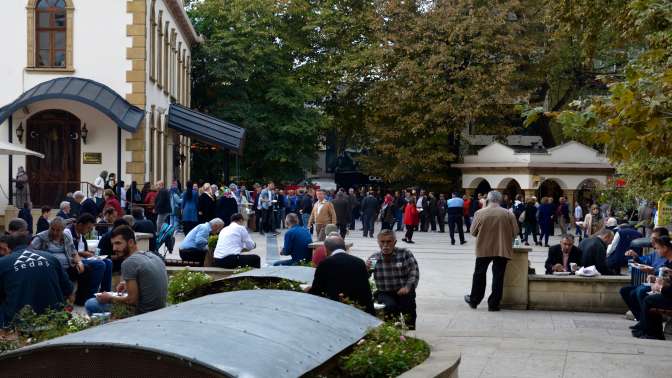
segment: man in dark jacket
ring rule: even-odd
[[[166,189],[163,181],[158,181],[156,185],[157,185],[157,193],[155,201],[155,205],[154,210],[157,215],[157,222],[156,227],[158,231],[161,227],[170,216],[172,209],[171,210],[170,192]]]
[[[359,217],[359,199],[358,199],[354,189],[350,187],[348,195],[348,201],[350,205],[351,213],[349,229],[351,230],[355,230],[355,222]]]
[[[564,234],[561,239],[560,244],[550,247],[548,252],[548,256],[545,265],[546,274],[553,274],[553,272],[571,272],[570,264],[575,263],[580,266],[582,254],[580,249],[574,245],[574,237],[570,234]]]
[[[65,299],[71,295],[73,288],[71,283],[58,261],[51,253],[38,251],[27,251],[29,240],[26,230],[25,234],[18,234],[7,238],[7,244],[12,254],[0,258],[0,329],[4,328],[9,326],[17,312],[28,304],[34,311],[39,314],[50,308],[57,308],[65,303]]]
[[[437,224],[436,219],[438,215],[438,201],[434,193],[435,192],[430,192],[428,196],[429,198],[429,220],[431,228],[431,231],[435,232],[437,230],[436,228]]]
[[[607,246],[611,243],[614,237],[613,232],[607,229],[603,229],[592,237],[584,239],[580,244],[579,248],[582,252],[582,258],[581,265],[584,267],[589,267],[594,265],[600,274],[605,275],[613,275],[618,274],[609,269],[607,264],[606,255]]]
[[[308,221],[312,212],[313,204],[313,198],[309,192],[305,192],[299,205],[302,219],[302,224],[306,227],[308,227]],[[312,233],[312,227],[311,229],[311,235]]]
[[[365,237],[369,236],[373,239],[375,218],[376,218],[378,211],[378,200],[373,196],[373,191],[369,191],[367,196],[362,200],[361,205],[362,216],[363,230],[363,236]]]
[[[357,257],[349,255],[345,250],[345,243],[343,239],[337,236],[326,237],[324,244],[328,257],[316,268],[312,286],[308,289],[309,293],[325,297],[337,301],[345,299],[352,301],[367,312],[374,315],[373,301],[369,281],[369,275],[364,261]]]
[[[81,214],[87,213],[95,217],[97,217],[100,211],[98,206],[94,200],[90,198],[86,198],[85,194],[80,191],[76,191],[73,196],[76,202],[78,202],[81,208]]]
[[[334,207],[336,214],[337,224],[341,237],[345,238],[351,218],[352,214],[351,209],[351,205],[344,192],[338,192],[335,199],[332,203]]]

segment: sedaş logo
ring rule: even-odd
[[[50,265],[48,260],[44,257],[30,251],[26,250],[20,255],[14,263],[14,267],[15,271],[31,268],[47,266],[46,267]]]

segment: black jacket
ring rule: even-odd
[[[345,225],[350,223],[352,215],[352,211],[351,206],[348,199],[340,199],[336,198],[338,199],[333,200],[332,204],[335,210],[336,214],[336,218],[339,224]]]
[[[164,188],[159,190],[155,199],[155,208],[154,212],[157,214],[169,214],[172,212],[171,205],[170,194],[167,189]]]
[[[546,274],[552,274],[553,270],[552,269],[554,265],[563,263],[563,256],[561,247],[559,244],[553,246],[549,248],[548,255],[547,259],[545,263]],[[577,265],[581,265],[582,253],[580,249],[573,245],[570,252],[567,266],[565,266],[565,271],[570,271],[569,267],[569,263],[576,263]]]
[[[221,219],[226,225],[230,225],[230,219],[232,215],[238,212],[238,206],[236,200],[232,197],[225,197],[223,196],[218,199],[216,209],[216,213],[217,217]]]
[[[313,205],[313,197],[307,194],[302,198],[300,205],[300,209],[301,208],[303,214],[307,214],[310,215],[312,211]]]
[[[373,301],[371,290],[369,284],[369,276],[364,261],[357,257],[344,253],[340,253],[328,257],[318,265],[310,291],[311,294],[322,296],[336,301],[340,301],[340,294],[364,308],[366,312],[374,315]]]
[[[199,214],[198,215],[199,223],[203,223],[208,222],[214,218],[215,218],[216,209],[216,205],[212,197],[205,193],[203,193],[199,196],[198,203],[198,210]]]
[[[81,204],[81,214],[87,213],[95,217],[97,217],[99,213],[99,209],[97,205],[93,199],[89,198],[86,198]]]
[[[584,267],[595,266],[601,275],[615,275],[607,266],[606,254],[607,246],[603,240],[597,237],[591,237],[585,239],[580,243],[579,248],[582,252],[582,256],[581,265]]]
[[[369,216],[375,216],[378,210],[378,201],[375,197],[371,196],[367,196],[362,200],[361,205],[361,210],[362,214],[365,214]]]
[[[141,233],[148,233],[153,235],[149,242],[149,248],[152,252],[156,250],[156,228],[153,222],[149,220],[145,219],[135,219],[133,226],[133,231]]]

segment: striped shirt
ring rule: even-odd
[[[393,258],[388,262],[384,261],[381,252],[374,253],[369,259],[377,259],[377,263],[373,269],[374,278],[378,290],[384,292],[395,292],[404,287],[413,290],[417,287],[419,279],[419,269],[416,260],[411,252],[404,248],[395,248]]]

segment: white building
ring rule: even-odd
[[[244,134],[243,129],[190,110],[191,66],[191,48],[201,40],[193,28],[180,0],[4,0],[0,23],[7,32],[2,41],[3,57],[0,61],[0,139],[43,153],[45,158],[0,156],[0,215],[12,198],[10,179],[16,176],[18,167],[25,167],[28,174],[33,206],[54,205],[69,191],[80,189],[84,192],[103,169],[113,173],[127,184],[179,180],[184,183],[189,177],[191,139],[196,138],[234,152],[240,151]]]
[[[476,155],[464,155],[464,162],[452,165],[462,171],[462,186],[469,195],[474,192],[485,193],[493,188],[513,197],[519,193],[526,197],[535,196],[539,197],[548,196],[556,199],[560,196],[566,196],[571,204],[576,198],[584,203],[582,196],[588,194],[598,187],[604,187],[609,177],[616,171],[604,155],[593,149],[580,143],[572,141],[549,149],[528,149],[520,150],[495,142],[479,150]]]

